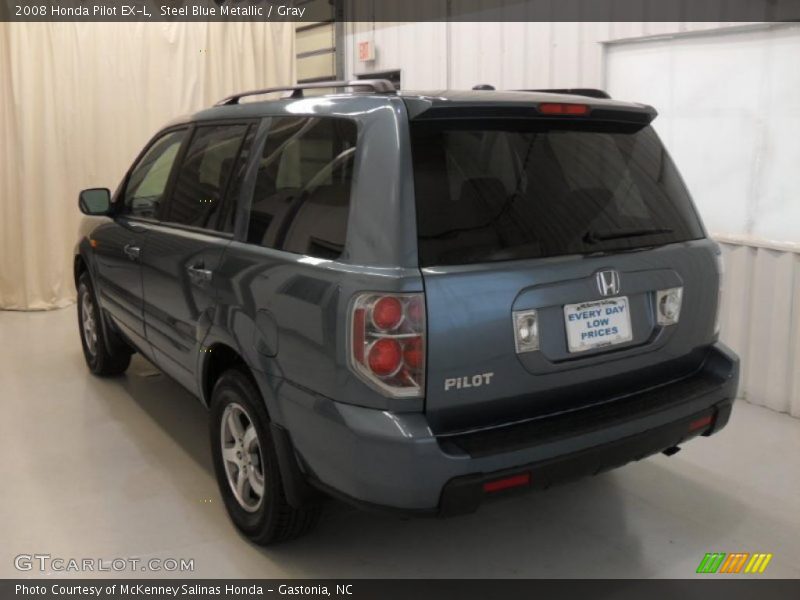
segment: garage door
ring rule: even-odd
[[[800,29],[796,26],[780,26],[768,29],[689,36],[645,42],[609,44],[606,49],[606,86],[613,97],[641,101],[655,106],[660,114],[655,124],[685,177],[710,231],[718,233],[749,234],[762,239],[800,242],[800,66]]]

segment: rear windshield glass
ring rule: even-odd
[[[651,127],[625,131],[596,124],[593,129],[564,123],[556,125],[526,121],[451,121],[411,122],[420,266],[438,266],[625,250],[702,238],[703,232],[686,189],[667,153]]]

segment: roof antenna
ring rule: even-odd
[[[493,86],[489,84],[478,84],[474,86],[473,85],[472,90],[484,90],[489,91],[497,89]]]

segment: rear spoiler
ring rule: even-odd
[[[586,112],[579,114],[572,114],[553,112],[546,112],[539,107],[558,105],[563,107],[566,103],[552,103],[539,101],[530,103],[456,102],[423,101],[415,102],[406,98],[406,103],[410,120],[418,121],[441,120],[468,120],[473,119],[490,121],[514,119],[535,119],[562,120],[574,122],[603,123],[626,125],[638,129],[650,124],[657,115],[657,111],[652,106],[639,104],[624,106],[586,104]]]

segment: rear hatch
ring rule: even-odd
[[[428,326],[426,412],[436,433],[466,430],[556,413],[608,401],[688,375],[699,368],[713,339],[718,285],[716,247],[705,235],[688,193],[670,158],[649,123],[655,113],[646,107],[592,106],[562,95],[549,109],[541,102],[530,107],[449,106],[414,114],[410,124],[417,210],[419,259],[425,285]]]

